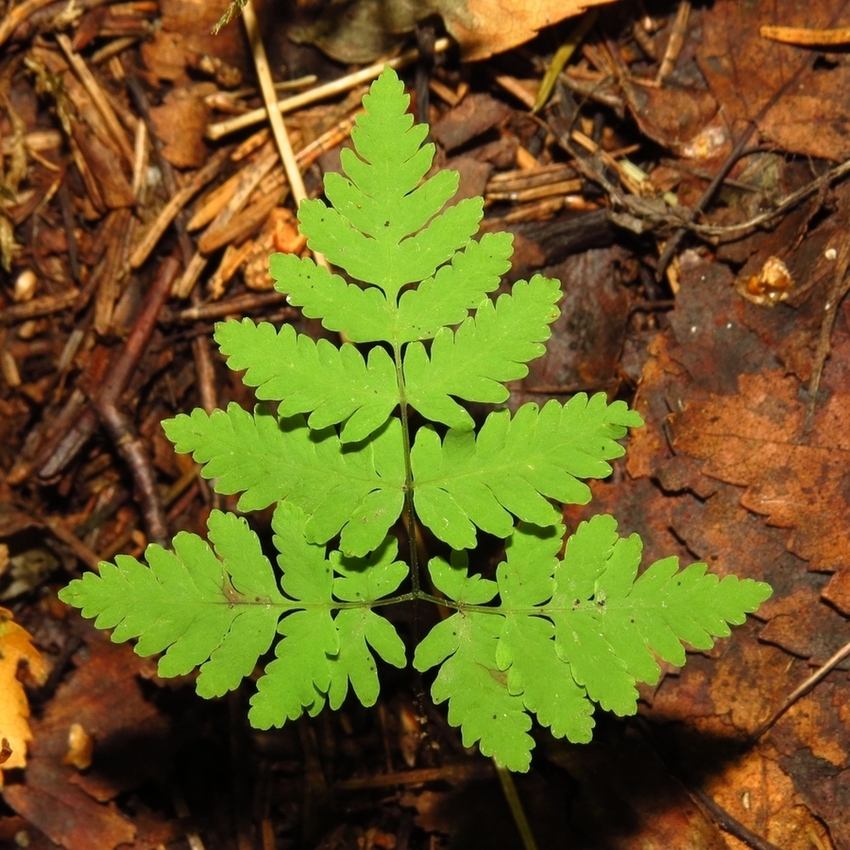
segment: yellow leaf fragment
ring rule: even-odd
[[[46,677],[45,664],[38,650],[33,646],[29,633],[13,621],[11,612],[4,608],[0,608],[0,737],[3,741],[3,751],[10,754],[3,760],[2,769],[23,768],[26,764],[26,747],[32,736],[27,720],[30,714],[27,698],[22,684],[17,675],[19,666],[23,661],[28,665],[30,678],[42,684]]]

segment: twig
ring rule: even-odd
[[[704,237],[743,236],[761,226],[765,225],[825,186],[835,182],[850,173],[850,158],[848,160],[833,168],[810,183],[784,198],[772,209],[756,216],[743,223],[724,226],[695,224],[691,223],[687,225],[689,230],[696,234]]]
[[[93,403],[99,418],[131,472],[147,532],[148,539],[163,546],[168,544],[168,532],[164,513],[156,492],[153,468],[144,443],[137,435],[129,418],[112,402],[106,401],[102,396],[94,399]],[[176,274],[176,261],[171,260],[174,264]]]
[[[168,227],[195,194],[215,177],[227,159],[229,151],[224,149],[215,153],[202,168],[193,173],[182,188],[177,191],[162,208],[157,217],[144,233],[142,238],[135,248],[130,258],[130,267],[135,269],[142,266]]]
[[[844,238],[841,243],[832,282],[829,288],[824,306],[824,315],[821,325],[818,343],[815,355],[813,370],[809,385],[804,425],[804,432],[809,433],[813,427],[816,402],[823,370],[831,348],[831,339],[838,308],[850,289],[850,280],[847,273],[850,266],[850,246]]]
[[[171,198],[179,194],[179,190],[172,166],[163,153],[163,145],[157,134],[145,92],[137,78],[123,67],[127,88],[147,129],[149,138],[168,193]],[[182,210],[178,210],[173,219],[184,264],[188,264],[193,252],[193,246],[188,236],[182,214]]]
[[[133,75],[124,74],[128,87],[142,118],[142,124],[148,128],[148,134],[170,198],[156,222],[148,233],[148,239],[152,240],[149,251],[164,231],[164,224],[173,220],[185,269],[191,268],[194,252],[192,242],[187,232],[185,203],[220,170],[230,149],[218,150],[203,168],[193,174],[182,188],[178,188],[173,168],[164,155],[161,142],[156,134],[146,95],[140,83]],[[198,335],[191,341],[198,381],[198,391],[203,409],[210,415],[216,407],[216,397],[213,362],[208,338]],[[191,303],[198,304],[201,300],[201,296],[196,287],[192,286],[190,294]],[[157,227],[163,227],[163,231],[156,235]],[[137,258],[135,252],[130,262]]]
[[[770,718],[761,725],[750,737],[750,742],[754,743],[771,728],[784,713],[799,699],[810,690],[844,659],[850,654],[850,643],[848,643],[826,661],[824,665],[808,678],[792,692]]]
[[[99,84],[80,56],[74,51],[68,37],[61,33],[57,33],[56,39],[74,73],[88,93],[97,109],[100,113],[116,144],[132,170],[135,158],[133,150],[121,125],[114,111],[104,95]]]
[[[850,42],[850,28],[846,27],[831,29],[813,29],[793,27],[762,25],[759,30],[760,36],[783,43],[805,46],[821,47],[832,46],[844,46]]]
[[[0,326],[11,325],[28,319],[51,314],[65,309],[75,302],[80,293],[76,288],[72,287],[54,295],[48,295],[35,298],[30,301],[11,305],[0,311]]]
[[[126,386],[142,355],[149,340],[161,308],[169,294],[170,289],[178,270],[176,259],[167,258],[162,264],[130,333],[117,358],[105,376],[98,399],[101,404],[115,404]],[[91,405],[82,413],[73,427],[61,438],[56,446],[50,448],[50,455],[38,471],[39,478],[49,478],[61,472],[76,455],[94,431],[97,423],[97,417]]]
[[[475,779],[491,777],[490,766],[483,760],[479,762],[470,761],[444,765],[440,767],[426,768],[354,778],[335,782],[332,788],[343,791],[354,791],[410,785],[418,785],[430,782],[458,782]]]
[[[689,212],[688,221],[693,221],[709,204],[745,148],[750,138],[758,126],[786,92],[796,85],[803,72],[812,66],[814,58],[807,58],[769,98],[750,122],[735,144],[727,159],[712,181]],[[684,236],[688,231],[687,226],[682,226],[672,234],[660,255],[656,271],[656,279],[661,280],[667,267]]]
[[[395,69],[408,65],[417,59],[419,54],[418,49],[411,49],[394,58],[378,62],[359,71],[295,96],[276,102],[276,108],[283,114],[349,90],[364,82],[372,80],[379,76],[385,65]],[[213,140],[261,122],[267,118],[267,109],[262,107],[219,123],[208,125],[206,136]],[[450,39],[442,38],[435,41],[434,52],[446,51],[450,45]]]
[[[32,14],[54,2],[54,0],[24,0],[24,2],[7,11],[0,23],[0,46],[2,46],[20,25],[24,23]]]
[[[296,208],[307,196],[301,173],[295,158],[292,147],[281,113],[276,107],[277,101],[272,77],[258,22],[252,0],[246,0],[242,10],[242,17],[250,45],[262,95],[275,141],[291,188]]]
[[[700,788],[686,784],[687,789],[692,796],[710,815],[721,829],[745,843],[754,850],[781,850],[777,846],[758,835],[735,818],[717,803],[704,791]]]
[[[685,39],[691,8],[691,0],[682,0],[677,10],[663,57],[656,76],[656,82],[660,85],[674,70],[676,60],[681,52]]]
[[[264,313],[269,307],[287,302],[285,294],[274,291],[266,293],[247,293],[239,295],[225,301],[202,303],[177,312],[164,311],[163,320],[168,323],[183,323],[192,324],[199,321],[209,321],[233,314],[243,314],[256,310]],[[296,308],[291,308],[293,317],[301,312]]]

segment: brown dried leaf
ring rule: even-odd
[[[419,22],[434,14],[441,16],[449,33],[458,41],[466,61],[479,61],[533,39],[541,29],[582,13],[589,8],[612,0],[539,0],[533,3],[516,3],[509,0],[395,0],[355,0],[355,2],[326,4],[321,18],[316,25],[290,30],[290,37],[299,42],[313,42],[334,58],[343,62],[371,62],[397,45],[400,35],[412,31]]]
[[[809,435],[802,430],[805,411],[797,380],[777,370],[759,375],[740,375],[740,393],[726,397],[714,396],[707,403],[687,405],[682,413],[671,418],[675,448],[703,461],[702,471],[715,478],[747,488],[741,500],[744,507],[767,516],[771,524],[794,530],[788,541],[789,550],[810,562],[810,569],[833,571],[850,562],[850,539],[835,531],[850,526],[850,495],[846,471],[850,462],[850,437],[844,424],[850,416],[850,394],[836,393],[818,407],[814,429]]]
[[[835,4],[822,1],[802,4],[784,3],[779,6],[771,0],[759,0],[743,5],[736,0],[718,0],[705,16],[697,58],[701,69],[727,120],[733,125],[755,119],[762,108],[784,85],[790,83],[777,102],[758,123],[763,136],[790,152],[841,161],[850,155],[848,120],[850,113],[850,67],[840,62],[813,69],[811,49],[782,44],[762,37],[759,31],[760,25],[777,23],[808,28],[822,28],[831,26],[835,13]],[[797,79],[792,77],[807,63]]]
[[[39,684],[47,677],[44,663],[37,649],[32,645],[31,638],[27,631],[13,621],[11,612],[0,607],[0,736],[8,741],[11,753],[3,762],[0,772],[0,784],[2,784],[2,771],[26,766],[27,745],[33,738],[28,722],[30,711],[24,688],[17,676],[19,666],[22,662],[28,665],[30,677]]]
[[[204,101],[205,96],[216,90],[215,83],[205,83],[181,86],[169,92],[165,97],[162,104],[150,110],[157,135],[164,145],[163,154],[170,163],[179,168],[198,168],[208,160],[208,150],[204,140],[204,136],[211,111]]]
[[[60,686],[41,719],[33,722],[34,746],[23,782],[5,786],[4,802],[66,850],[108,850],[139,838],[139,825],[121,812],[113,801],[117,795],[163,773],[169,753],[165,741],[167,724],[157,708],[144,697],[137,677],[145,662],[138,658],[127,644],[113,645],[106,636],[95,633],[89,624],[78,624],[86,639],[86,651],[79,654],[77,670]],[[73,745],[78,725],[94,740],[92,766],[83,774],[65,761]]]

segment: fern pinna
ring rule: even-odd
[[[406,664],[404,645],[391,622],[375,610],[395,601],[424,600],[452,609],[415,648],[412,664],[422,672],[438,667],[431,690],[435,702],[447,701],[449,722],[461,728],[463,740],[513,770],[528,769],[532,719],[577,743],[591,740],[594,703],[623,716],[636,712],[637,682],[654,682],[660,673],[656,658],[682,665],[684,643],[706,650],[771,594],[767,584],[708,574],[701,563],[680,571],[674,557],[656,563],[638,575],[642,543],[636,535],[620,538],[614,518],[600,515],[580,525],[562,546],[561,503],[587,503],[591,492],[582,479],[604,477],[623,450],[617,441],[642,420],[621,401],[609,404],[603,394],[492,412],[478,429],[462,402],[501,404],[509,397],[504,383],[525,376],[527,362],[542,355],[561,293],[558,282],[538,275],[492,300],[511,255],[511,235],[496,232],[474,239],[483,215],[481,197],[446,206],[458,188],[458,174],[444,170],[424,181],[435,154],[424,125],[413,125],[401,81],[387,68],[371,88],[352,134],[354,149],[341,152],[344,175],[326,175],[326,198],[302,202],[298,216],[309,246],[347,273],[353,283],[308,259],[276,253],[269,263],[276,287],[304,312],[347,340],[341,346],[247,319],[218,324],[215,337],[229,364],[262,401],[251,414],[235,404],[209,415],[198,409],[162,423],[177,452],[191,453],[220,494],[240,494],[238,509],[244,513],[272,506],[276,570],[243,518],[213,510],[208,522],[210,545],[194,534],[179,532],[170,551],[153,544],[146,551],[147,566],[125,555],[74,581],[59,595],[119,641],[136,638],[139,655],[161,653],[159,674],[172,677],[198,669],[197,693],[212,698],[237,687],[274,644],[275,657],[267,664],[251,700],[250,723],[263,729],[343,703],[350,687],[365,706],[375,704],[379,690],[376,656],[400,668]],[[435,594],[423,591],[415,544],[404,563],[391,530],[403,514],[410,531],[419,522],[452,551],[426,565]],[[506,541],[494,581],[471,571],[467,552],[475,548],[479,529]]]

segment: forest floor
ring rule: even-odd
[[[562,281],[564,296],[547,352],[512,389],[510,405],[601,390],[638,408],[646,424],[632,433],[610,479],[593,484],[593,510],[614,513],[623,533],[639,532],[647,562],[669,555],[772,584],[774,596],[732,636],[642,690],[636,718],[598,715],[594,743],[573,746],[540,728],[530,773],[515,777],[516,792],[538,847],[682,850],[850,850],[848,619],[850,608],[850,240],[850,67],[847,48],[850,18],[843,2],[616,3],[545,28],[546,3],[518,3],[508,22],[493,2],[446,3],[445,28],[458,39],[445,50],[439,17],[400,35],[363,0],[331,31],[318,36],[312,11],[266,0],[257,10],[273,76],[286,84],[286,127],[310,196],[320,196],[322,174],[335,169],[369,79],[351,76],[381,56],[413,50],[399,71],[437,147],[436,165],[461,173],[461,195],[485,197],[485,231],[511,230],[516,251],[507,284],[539,272]],[[464,746],[441,707],[427,708],[428,745],[420,739],[418,683],[386,671],[377,707],[355,704],[261,733],[245,721],[249,687],[215,702],[196,697],[191,678],[160,680],[154,659],[142,659],[57,601],[57,591],[83,571],[180,529],[203,533],[209,509],[236,503],[213,492],[190,458],[176,455],[158,423],[178,412],[254,402],[211,343],[216,320],[248,316],[328,335],[273,290],[266,260],[273,251],[302,252],[291,195],[256,87],[254,59],[238,17],[212,37],[222,0],[80,0],[74,4],[30,0],[7,7],[0,21],[0,527],[0,724],[2,771],[0,846],[44,850],[318,848],[512,848],[524,845],[492,762]],[[586,31],[562,67],[554,59],[584,21]],[[570,529],[590,513],[572,505],[563,512]],[[380,7],[400,20],[412,13],[400,2]],[[465,32],[463,11],[479,15],[478,29]]]

